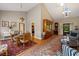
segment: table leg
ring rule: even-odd
[[[5,53],[6,56],[8,56],[8,50],[6,50]]]

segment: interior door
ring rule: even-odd
[[[63,23],[63,35],[65,35],[69,34],[70,30],[70,24],[69,23],[65,23],[64,25]]]

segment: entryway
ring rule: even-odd
[[[64,23],[63,26],[63,35],[65,35],[69,34],[70,30],[70,23]]]
[[[35,33],[34,28],[34,23],[32,23],[32,35],[33,37]]]

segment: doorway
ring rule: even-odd
[[[32,23],[32,35],[33,37],[35,33],[34,28],[34,23]]]
[[[54,34],[57,35],[58,35],[58,24],[59,26],[58,22],[55,22],[54,27]]]
[[[70,30],[70,23],[64,23],[63,26],[63,35],[65,35],[69,34]]]

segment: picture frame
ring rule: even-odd
[[[2,27],[9,27],[9,22],[7,21],[2,21]]]
[[[17,24],[16,22],[15,22],[11,22],[11,26],[15,26],[16,28]]]

